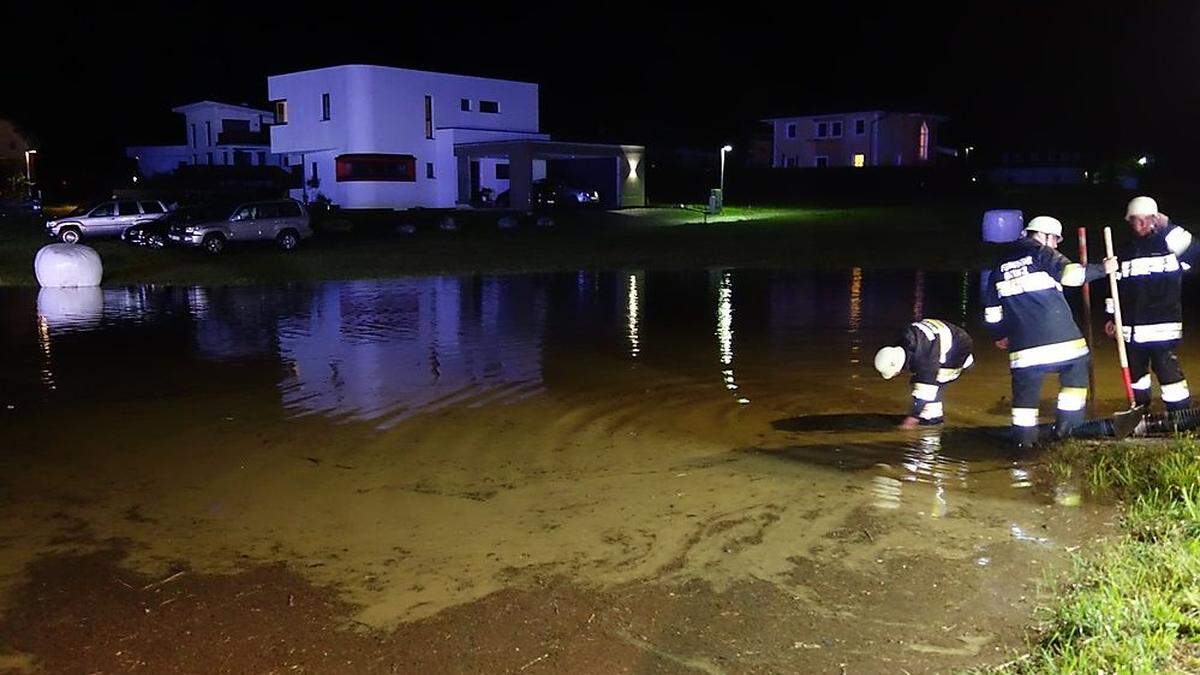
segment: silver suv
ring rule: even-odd
[[[155,200],[110,200],[91,206],[77,209],[65,217],[46,221],[45,226],[49,235],[68,243],[75,243],[84,238],[113,237],[121,237],[129,228],[162,218],[170,210],[163,202]]]
[[[282,250],[289,251],[295,249],[302,239],[313,236],[308,211],[299,201],[289,199],[243,203],[230,207],[209,207],[204,217],[190,222],[172,223],[167,232],[168,239],[173,243],[188,246],[201,247],[209,254],[220,254],[228,242],[261,241],[274,240]]]

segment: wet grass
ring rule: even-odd
[[[1074,474],[1093,493],[1119,500],[1123,506],[1122,536],[1100,544],[1098,550],[1077,559],[1056,599],[1044,609],[1033,650],[1000,670],[1023,673],[1200,672],[1200,441],[1188,438],[1171,441],[1065,446],[1054,460],[1059,474]]]
[[[116,240],[92,240],[105,265],[104,284],[140,283],[217,285],[389,277],[424,274],[564,271],[580,269],[743,267],[924,267],[934,269],[962,269],[979,261],[983,250],[977,239],[979,210],[958,205],[937,207],[777,208],[731,208],[717,218],[678,208],[555,214],[553,227],[538,227],[528,218],[511,230],[497,227],[497,213],[469,212],[455,214],[460,226],[456,231],[442,231],[437,225],[438,213],[353,214],[351,231],[325,231],[288,255],[266,245],[230,246],[226,253],[213,259],[193,250],[154,251],[129,247]],[[37,223],[0,223],[0,286],[35,285],[31,261],[38,248],[49,242]],[[416,234],[397,234],[396,227],[404,223],[416,224]]]

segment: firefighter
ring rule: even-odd
[[[1189,408],[1191,404],[1189,388],[1175,351],[1182,337],[1181,285],[1183,273],[1194,263],[1200,248],[1189,232],[1170,222],[1167,216],[1159,212],[1156,200],[1141,195],[1128,202],[1126,217],[1135,237],[1118,248],[1117,256],[1120,261],[1119,286],[1123,324],[1123,338],[1126,343],[1132,384],[1137,405],[1148,406],[1151,398],[1151,370],[1159,381],[1161,397],[1168,411]],[[1109,337],[1115,337],[1115,324],[1111,320],[1105,325]],[[1105,303],[1109,313],[1113,311],[1112,298]]]
[[[1063,294],[1063,286],[1080,286],[1115,270],[1116,258],[1106,258],[1103,263],[1084,266],[1071,262],[1056,249],[1062,238],[1062,224],[1051,216],[1038,216],[1029,221],[1022,237],[1007,246],[984,288],[985,322],[997,347],[1008,351],[1012,381],[1012,423],[1014,440],[1020,448],[1036,445],[1038,432],[1038,405],[1044,376],[1055,372],[1059,377],[1060,390],[1058,395],[1055,433],[1061,439],[1083,420],[1087,394],[1089,350]]]
[[[951,323],[935,319],[926,319],[907,325],[893,344],[882,348],[876,354],[874,364],[883,379],[890,379],[904,369],[912,372],[912,408],[899,426],[910,430],[920,425],[937,425],[943,423],[943,392],[946,385],[958,379],[962,372],[973,365],[972,340],[966,331]]]

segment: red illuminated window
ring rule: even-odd
[[[353,154],[351,155],[341,155],[336,158],[336,180],[340,182],[363,181],[398,182],[415,182],[415,157],[411,155],[371,154]]]

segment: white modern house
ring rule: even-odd
[[[773,127],[773,153],[772,166],[776,168],[800,168],[900,166],[927,166],[933,164],[937,155],[954,152],[938,146],[939,128],[947,118],[940,115],[873,110],[867,111],[763,119]]]
[[[490,190],[493,196],[508,190],[513,208],[528,207],[531,182],[555,173],[593,182],[607,207],[645,205],[641,146],[559,143],[540,132],[538,85],[530,83],[369,65],[343,65],[268,77],[268,92],[275,109],[270,135],[270,151],[286,158],[288,165],[304,167],[303,187],[293,191],[293,197],[310,201],[320,195],[345,208],[446,208],[474,202],[481,191]]]
[[[271,152],[268,129],[273,120],[272,112],[251,107],[210,101],[202,101],[176,107],[171,110],[184,116],[186,137],[184,145],[156,146],[128,146],[125,155],[136,160],[141,174],[147,176],[169,173],[182,166],[282,166],[282,159]]]

